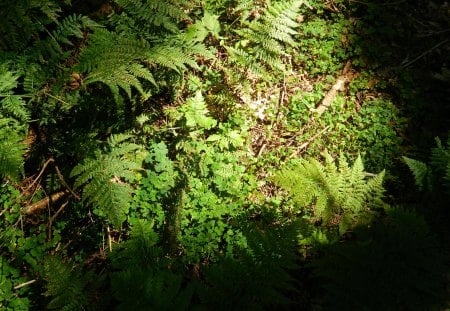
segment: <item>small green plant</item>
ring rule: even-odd
[[[55,248],[57,244],[61,241],[61,232],[64,226],[63,223],[55,224],[52,228],[48,228],[46,224],[34,225],[30,225],[21,213],[21,207],[17,199],[20,198],[20,192],[10,184],[2,184],[0,188],[0,252],[2,255],[0,257],[0,308],[6,310],[28,310],[32,304],[28,298],[34,294],[36,289],[33,285],[36,281],[44,272],[43,262],[47,252]],[[17,226],[20,222],[23,226]],[[49,233],[51,233],[51,239],[49,239]]]
[[[88,284],[93,282],[94,278],[94,274],[93,271],[83,272],[80,268],[75,266],[72,262],[65,262],[56,257],[47,257],[44,264],[44,277],[46,281],[46,291],[44,292],[44,296],[51,297],[51,299],[47,306],[48,309],[69,310],[83,310],[87,308],[91,305],[91,300],[95,293],[92,288],[88,288]]]
[[[199,286],[198,294],[202,303],[207,309],[228,310],[260,310],[289,308],[293,302],[292,298],[299,294],[296,289],[297,282],[289,272],[297,268],[293,251],[296,247],[295,238],[297,232],[294,224],[279,226],[269,227],[264,229],[252,224],[243,231],[249,244],[244,248],[237,249],[232,256],[221,256],[218,262],[204,268],[205,281]]]
[[[220,124],[211,116],[201,93],[197,93],[194,97],[190,98],[177,110],[167,109],[170,122],[167,126],[175,130],[178,140],[176,144],[169,145],[163,142],[152,143],[146,162],[147,169],[140,180],[133,208],[137,213],[153,217],[156,228],[160,229],[164,228],[164,235],[167,239],[171,252],[179,251],[183,252],[185,260],[193,264],[205,259],[214,260],[223,252],[230,252],[235,247],[245,245],[245,239],[236,220],[245,212],[242,208],[246,203],[246,198],[255,186],[253,178],[246,170],[247,154],[240,149],[246,144],[245,129],[238,129],[230,124]]]
[[[298,31],[299,50],[295,55],[294,59],[296,63],[303,67],[308,74],[314,77],[321,75],[325,76],[329,75],[333,75],[341,69],[343,64],[350,57],[349,44],[347,36],[351,26],[350,21],[346,18],[342,16],[331,20],[327,20],[317,16],[304,21],[301,25]]]
[[[30,300],[22,295],[28,291],[25,289],[16,289],[15,287],[25,282],[25,278],[20,276],[20,270],[10,266],[6,258],[0,255],[0,308],[3,310],[13,311],[14,310],[29,310],[30,304]]]

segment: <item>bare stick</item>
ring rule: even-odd
[[[33,182],[29,185],[28,185],[27,189],[31,189],[37,181],[41,178],[45,170],[49,164],[54,162],[54,160],[53,158],[49,158],[44,164],[43,167],[38,175]]]
[[[267,144],[268,143],[264,142],[259,149],[258,154],[257,152],[256,158],[258,158],[260,156],[267,146]]]
[[[42,210],[46,208],[50,203],[50,202],[54,202],[58,201],[69,194],[70,193],[68,190],[64,190],[56,193],[50,194],[52,195],[45,197],[47,198],[42,199],[34,204],[26,206],[21,209],[21,213],[25,215],[28,215],[33,214]]]
[[[291,158],[292,158],[296,156],[304,149],[308,147],[311,142],[312,142],[324,133],[330,128],[330,126],[326,126],[326,127],[309,139],[297,148],[297,150],[288,157]]]
[[[36,282],[38,280],[34,279],[29,281],[28,281],[15,286],[12,288],[16,290],[21,288],[32,284]]]
[[[339,91],[343,90],[345,83],[348,79],[345,77],[339,77],[336,81],[336,82],[333,86],[327,93],[321,102],[317,107],[316,110],[319,116],[320,116],[330,107],[337,95],[338,91]]]
[[[437,44],[431,48],[426,51],[422,53],[418,56],[412,60],[402,65],[402,67],[406,68],[410,66],[414,63],[416,62],[442,45],[448,42],[450,40],[448,39],[445,40]]]
[[[109,251],[112,252],[112,240],[110,230],[109,224],[107,227],[108,239],[108,243]]]
[[[337,79],[335,83],[332,87],[327,93],[315,110],[316,110],[319,116],[320,116],[330,107],[337,95],[339,91],[343,91],[346,83],[348,83],[353,78],[350,72],[351,66],[351,62],[350,60],[346,62],[341,75]]]
[[[277,126],[279,121],[280,115],[280,111],[281,107],[284,105],[286,89],[285,75],[283,78],[283,85],[281,90],[280,91],[280,95],[278,103],[276,117],[275,124],[277,124]]]
[[[69,202],[67,201],[65,202],[64,202],[55,214],[49,219],[48,224],[48,239],[51,240],[51,230],[52,224],[53,222],[56,218],[68,204]]]

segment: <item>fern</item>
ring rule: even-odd
[[[88,294],[86,287],[89,280],[93,278],[93,274],[89,273],[83,275],[81,271],[76,269],[70,262],[64,262],[60,259],[56,257],[48,257],[44,264],[44,268],[45,278],[47,282],[44,295],[52,298],[47,307],[50,309],[67,310],[85,310],[89,303]]]
[[[0,111],[0,117],[7,117],[12,118],[23,124],[29,121],[29,112],[24,101],[22,96],[14,94],[14,89],[17,88],[18,84],[17,80],[20,78],[20,74],[10,71],[8,62],[0,65],[0,96],[1,102]]]
[[[292,224],[282,227],[265,227],[264,230],[253,225],[248,228],[245,233],[248,243],[244,249],[237,250],[233,256],[223,256],[215,263],[205,268],[205,281],[200,288],[199,293],[203,305],[209,310],[282,310],[292,302],[290,298],[296,296],[295,282],[289,272],[296,268],[294,251],[296,247],[295,241],[296,229]]]
[[[112,21],[119,21],[119,25],[121,23],[127,22],[129,28],[133,30],[134,33],[141,33],[150,36],[160,35],[165,32],[168,33],[175,33],[179,32],[179,25],[180,21],[189,21],[190,19],[186,12],[192,5],[189,1],[181,0],[171,0],[167,1],[157,0],[115,0],[116,3],[122,8],[124,12],[117,16],[112,16]]]
[[[403,158],[409,169],[410,169],[414,176],[417,187],[421,190],[430,185],[429,180],[431,172],[430,171],[427,165],[423,162],[406,157],[403,157]]]
[[[430,228],[423,217],[413,212],[399,208],[387,208],[385,217],[369,226],[356,227],[353,232],[353,239],[331,244],[324,247],[323,255],[312,263],[313,273],[316,277],[313,284],[319,284],[322,289],[318,293],[319,309],[326,310],[443,310],[448,303],[444,276],[448,270],[447,261],[437,238],[430,233]]]
[[[66,17],[57,23],[56,29],[50,33],[47,30],[48,36],[45,40],[38,40],[31,50],[31,55],[33,55],[43,63],[55,63],[69,56],[72,50],[65,48],[74,46],[74,39],[83,39],[85,29],[92,29],[100,26],[85,16],[73,14]]]
[[[10,126],[15,122],[12,120],[4,119],[0,119],[0,176],[7,176],[15,180],[19,179],[19,172],[23,170],[23,156],[25,149],[26,145],[22,142],[24,138],[24,135],[20,133],[21,132],[13,129],[15,128]]]
[[[438,137],[435,139],[436,143],[436,147],[432,149],[432,153],[431,157],[430,164],[439,175],[443,178],[444,182],[448,183],[448,186],[450,186],[450,136],[445,146],[444,147],[441,141]]]
[[[115,270],[111,277],[112,281],[112,290],[114,297],[120,302],[116,310],[186,310],[191,300],[193,289],[192,285],[184,287],[182,276],[175,273],[167,268],[170,264],[169,260],[162,257],[161,250],[157,245],[158,239],[158,235],[153,230],[153,223],[140,221],[138,220],[132,224],[131,236],[129,240],[121,244],[117,251],[111,254],[112,263]]]
[[[110,89],[116,100],[120,102],[120,89],[124,90],[128,97],[131,98],[131,87],[137,89],[142,95],[146,94],[142,86],[140,79],[146,80],[156,85],[155,79],[149,70],[139,63],[148,52],[148,46],[145,41],[127,38],[104,29],[97,29],[89,36],[89,44],[83,48],[79,56],[79,62],[75,68],[76,71],[87,74],[83,84],[87,85],[98,82],[106,84]]]
[[[130,156],[141,148],[138,145],[126,142],[131,136],[125,135],[112,135],[108,141],[108,148],[103,152],[97,151],[94,159],[90,158],[86,159],[72,170],[71,176],[76,177],[75,188],[81,188],[83,185],[83,197],[87,202],[95,207],[95,213],[100,216],[109,219],[116,227],[120,227],[121,224],[126,218],[127,211],[132,198],[133,189],[129,183],[135,179],[134,171],[142,169],[137,160]]]
[[[285,68],[282,58],[286,56],[285,45],[295,46],[296,44],[292,36],[296,34],[295,28],[299,26],[296,20],[300,8],[304,2],[303,0],[293,0],[295,1],[276,2],[269,5],[265,10],[263,16],[250,22],[244,21],[242,28],[235,31],[241,38],[237,45],[233,47],[227,47],[232,62],[248,67],[253,72],[262,76],[267,76],[267,69],[270,69],[283,72]]]
[[[0,64],[0,176],[7,176],[13,179],[18,179],[18,173],[23,170],[23,156],[26,145],[22,143],[25,137],[27,125],[29,118],[29,114],[22,96],[16,95],[12,92],[17,86],[17,79],[21,76],[8,70],[8,63]]]
[[[445,147],[437,136],[435,139],[436,147],[432,149],[430,159],[428,164],[423,162],[406,157],[402,157],[414,176],[415,182],[420,191],[424,190],[432,192],[436,186],[440,186],[445,185],[450,191],[450,137]]]
[[[167,83],[165,76],[175,73],[179,75],[189,67],[198,68],[196,57],[213,57],[212,53],[200,42],[190,39],[188,35],[180,29],[179,23],[190,20],[185,10],[191,6],[188,1],[157,1],[121,0],[117,2],[119,10],[110,18],[110,23],[116,26],[110,29],[95,29],[93,33],[88,36],[87,45],[83,47],[78,57],[78,64],[74,67],[75,71],[85,74],[84,82],[86,86],[96,83],[102,83],[108,86],[117,102],[122,100],[121,92],[124,92],[129,99],[133,96],[132,89],[137,90],[145,99],[149,97],[153,87],[157,89]]]
[[[297,165],[284,169],[273,178],[276,184],[288,192],[299,206],[308,208],[314,220],[319,221],[326,225],[334,225],[338,222],[340,232],[344,233],[348,228],[370,216],[371,210],[385,206],[382,200],[384,190],[382,184],[385,171],[368,180],[360,156],[350,168],[345,159],[341,156],[338,166],[329,154],[325,154],[326,161],[324,165],[315,159],[301,160]]]
[[[67,310],[99,310],[100,305],[103,307],[101,299],[99,299],[102,289],[105,284],[105,275],[101,274],[96,274],[94,270],[86,270],[74,264],[70,261],[66,261],[56,256],[48,256],[44,262],[44,278],[46,282],[46,290],[43,295],[51,298],[47,306],[48,309]]]
[[[9,50],[18,51],[27,47],[30,42],[38,37],[39,31],[41,31],[45,25],[56,21],[60,10],[59,6],[52,0],[34,1],[36,0],[22,0],[18,1],[0,1],[0,50]]]

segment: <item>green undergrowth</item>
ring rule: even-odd
[[[417,73],[428,60],[419,54],[423,47],[406,31],[411,24],[416,34],[440,37],[444,22],[441,16],[422,30],[411,17],[403,17],[395,24],[393,3],[285,0],[263,2],[250,0],[163,1],[137,0],[93,1],[27,1],[0,3],[0,106],[0,310],[211,310],[379,310],[440,310],[448,307],[448,249],[444,248],[448,226],[449,149],[445,119],[430,107],[426,93],[434,80],[417,80]],[[429,60],[434,65],[430,76],[444,84],[449,78],[435,60]],[[443,60],[443,43],[425,53]],[[418,7],[431,19],[431,10],[421,0]],[[400,3],[404,11],[414,9],[408,0]],[[442,123],[427,125],[419,119],[423,110],[425,121]],[[404,47],[393,44],[401,36]],[[381,21],[376,18],[386,9]]]

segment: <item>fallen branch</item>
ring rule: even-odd
[[[21,213],[24,215],[28,215],[36,213],[44,209],[52,202],[57,202],[71,193],[67,190],[65,190],[55,193],[54,193],[47,197],[31,205],[26,206],[21,209]]]
[[[321,102],[317,107],[316,109],[315,109],[319,116],[320,116],[330,107],[337,95],[338,91],[340,91],[344,90],[345,83],[347,82],[347,78],[346,76],[342,76],[337,79],[335,84],[332,87],[327,93]]]
[[[351,73],[350,75],[349,72],[351,66],[351,62],[347,61],[346,65],[345,65],[341,76],[338,77],[335,83],[322,100],[320,104],[315,109],[319,116],[320,116],[330,107],[337,95],[339,91],[343,91],[345,88],[345,84],[349,82],[353,78]]]

